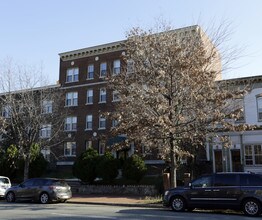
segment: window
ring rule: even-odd
[[[120,60],[115,60],[113,64],[113,75],[117,75],[120,74]]]
[[[258,96],[257,99],[257,107],[258,121],[262,121],[262,96]]]
[[[240,175],[241,186],[261,186],[262,178],[262,176],[261,175],[247,174],[244,174]]]
[[[237,178],[237,175],[235,174],[217,174],[216,176],[215,174],[214,185],[215,186],[232,186],[239,185]]]
[[[238,113],[237,122],[243,122],[245,120],[244,113],[244,99],[242,98],[237,98],[239,99],[235,99],[233,103],[234,103],[234,110],[239,111]]]
[[[108,63],[104,62],[100,64],[100,75],[101,79],[102,77],[106,77],[107,73],[107,64]]]
[[[201,177],[192,182],[192,187],[195,188],[202,188],[211,187],[212,181],[212,177],[210,176],[203,176],[205,177]]]
[[[105,148],[106,144],[105,146],[105,141],[101,141],[100,139],[99,144],[99,154],[102,155],[105,153]]]
[[[66,75],[67,73],[66,78],[66,82],[74,82],[78,81],[79,73],[79,69],[77,68],[70,68],[72,69],[68,69]]]
[[[11,107],[8,105],[7,105],[3,107],[2,110],[2,117],[6,118],[10,118],[11,116]]]
[[[262,164],[262,150],[261,145],[254,145],[254,158],[255,164]]]
[[[89,89],[88,91],[87,89],[87,102],[86,100],[87,104],[93,104],[93,89]]]
[[[50,138],[51,136],[51,125],[49,124],[45,125],[43,125],[40,131],[40,138],[46,139],[44,138]]]
[[[120,101],[120,99],[119,92],[117,91],[113,91],[113,102]]]
[[[134,72],[134,61],[132,60],[128,60],[127,63],[127,74],[135,73]]]
[[[115,119],[113,119],[112,122],[112,127],[114,128],[118,125],[118,121]]]
[[[52,113],[53,109],[53,101],[44,100],[42,104],[42,113],[44,114],[48,114]]]
[[[77,106],[78,104],[78,93],[76,92],[69,92],[71,93],[67,93],[66,96],[66,106]]]
[[[100,95],[99,102],[101,103],[105,103],[106,101],[106,89],[105,88],[101,88],[100,91]]]
[[[101,116],[99,118],[99,129],[105,129],[106,127],[106,121],[105,117]]]
[[[65,121],[65,131],[76,131],[77,127],[77,117],[67,117]]]
[[[92,148],[92,141],[91,140],[87,140],[85,143],[86,150]]]
[[[245,145],[245,164],[248,165],[252,165],[253,163],[252,148],[252,146],[250,145]]]
[[[86,118],[86,130],[92,130],[93,122],[92,124],[93,119],[92,115],[87,115]]]
[[[66,142],[64,145],[64,156],[76,156],[76,142]]]
[[[245,164],[248,165],[262,165],[262,147],[261,147],[262,145],[245,145]]]
[[[94,79],[94,66],[95,65],[92,64],[88,65],[87,78],[88,80],[93,79]]]

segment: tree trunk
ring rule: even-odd
[[[30,155],[26,155],[25,159],[24,168],[24,182],[27,178],[28,180],[29,172],[30,159]]]
[[[176,174],[177,167],[176,162],[175,147],[174,142],[172,138],[170,138],[170,156],[171,160],[170,175],[170,184],[171,188],[173,188],[177,187]]]

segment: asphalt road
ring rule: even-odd
[[[3,220],[31,220],[29,219],[45,220],[49,219],[54,220],[78,220],[83,219],[114,220],[118,219],[120,220],[124,219],[135,220],[141,219],[160,220],[170,219],[183,220],[222,220],[254,220],[255,218],[245,216],[241,214],[224,214],[220,213],[198,212],[197,211],[191,212],[176,213],[171,211],[167,209],[145,208],[135,207],[111,206],[99,205],[84,205],[78,204],[60,203],[44,205],[40,204],[32,203],[7,203],[4,201],[0,201],[0,219]]]

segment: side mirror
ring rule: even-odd
[[[189,187],[190,188],[192,189],[192,183],[190,181],[188,185]]]

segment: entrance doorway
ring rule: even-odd
[[[242,171],[241,161],[240,150],[238,149],[233,149],[235,150],[231,150],[231,159],[232,171],[234,172],[238,172]]]
[[[213,162],[215,162],[214,167],[215,165],[215,172],[222,172],[223,170],[222,155],[222,150],[214,150],[214,157],[215,161]]]

